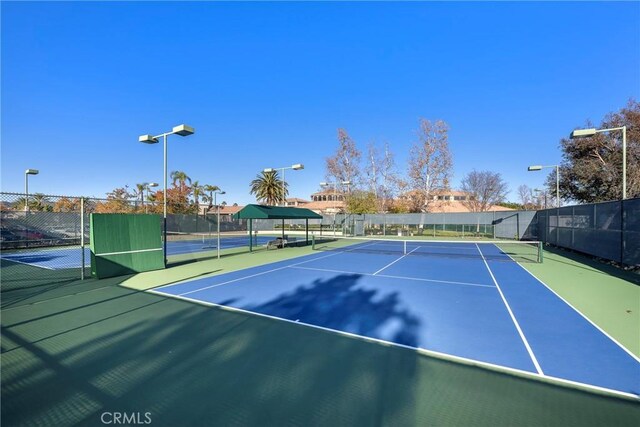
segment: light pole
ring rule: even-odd
[[[556,202],[558,209],[560,206],[559,185],[559,165],[549,165],[545,166],[541,165],[534,165],[528,167],[528,171],[538,171],[542,169],[549,168],[555,168],[556,170]]]
[[[217,203],[217,194],[226,194],[226,192],[221,190],[217,190],[213,192],[214,198],[214,205],[216,205],[217,213],[217,246],[216,244],[217,250],[217,257],[219,260],[220,256],[220,208],[218,204]]]
[[[28,187],[28,176],[31,175],[35,175],[39,174],[39,170],[33,169],[28,169],[26,170],[25,171],[25,209],[24,207],[25,212],[29,212],[28,200],[29,196]]]
[[[149,212],[148,211],[147,207],[144,203],[145,197],[145,193],[144,195],[145,190],[147,191],[147,195],[148,197],[148,193],[152,187],[157,187],[160,185],[157,183],[151,182],[153,183],[145,183],[143,184],[142,193],[143,198],[142,199],[143,206],[145,207],[145,213]]]
[[[167,139],[168,135],[176,134],[182,136],[187,136],[194,133],[194,128],[184,124],[173,127],[172,131],[153,136],[148,134],[142,135],[139,138],[139,142],[150,144],[154,144],[159,142],[159,138],[162,137],[164,145],[164,184],[163,207],[163,229],[164,251],[165,264],[167,260]]]
[[[590,137],[594,136],[597,133],[601,133],[622,130],[622,156],[622,200],[626,199],[626,189],[627,185],[626,178],[626,170],[627,164],[626,157],[627,153],[626,138],[626,126],[622,126],[618,127],[603,129],[597,129],[593,128],[585,129],[577,129],[573,131],[570,135],[570,139],[574,139]]]
[[[304,165],[302,164],[295,164],[293,165],[288,167],[272,168],[266,168],[262,171],[266,173],[277,171],[275,170],[281,170],[282,172],[282,186],[283,194],[282,192],[283,202],[283,206],[286,206],[285,185],[285,170],[288,169],[296,170],[300,170],[304,169]]]
[[[334,190],[334,199],[333,228],[333,232],[335,238],[336,232],[336,214],[337,208],[335,204],[336,201],[337,203],[337,188],[338,182],[336,181],[332,181],[334,182],[322,182],[318,184],[322,187],[326,187],[333,186]],[[349,185],[352,183],[349,181],[343,181],[339,184],[345,185]]]

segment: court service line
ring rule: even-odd
[[[461,285],[481,287],[493,288],[496,286],[490,285],[473,283],[463,282],[450,281],[431,279],[408,277],[403,276],[387,275],[382,274],[374,277],[388,278],[417,281],[430,282],[449,284],[456,284]],[[353,274],[365,276],[374,276],[374,274],[368,273],[362,273],[339,270],[316,268],[308,267],[290,266],[290,268],[316,271],[327,272],[339,273],[346,274]]]
[[[465,282],[449,281],[432,279],[428,279],[408,277],[391,275],[386,275],[382,274],[375,277],[392,278],[418,281],[433,282],[437,283],[454,284],[470,286],[490,288],[494,288],[495,286],[483,284],[471,283]]]
[[[537,360],[528,342],[505,297],[498,283],[485,258],[477,243],[475,245],[482,258],[485,265],[493,281],[494,282],[512,320],[524,344],[537,371],[540,375],[544,376],[544,373]]]
[[[251,275],[242,277],[221,283],[213,285],[182,293],[177,295],[182,296],[197,292],[216,287],[239,281],[250,278],[255,277],[288,268],[292,266],[296,266],[302,264],[329,257],[334,256],[343,252],[338,252],[320,257],[307,260],[297,263],[288,265],[281,267],[258,273]],[[167,285],[170,286],[174,286],[178,284]],[[182,283],[188,283],[187,281]]]
[[[373,276],[377,275],[379,273],[397,262],[409,255],[416,250],[420,248],[420,246],[418,246],[411,251],[403,255],[397,259],[393,261],[377,271],[373,273]]]

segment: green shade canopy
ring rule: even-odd
[[[237,213],[233,215],[233,219],[322,219],[322,216],[308,209],[303,208],[289,207],[266,206],[262,205],[249,204]]]

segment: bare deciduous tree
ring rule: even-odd
[[[411,149],[408,172],[412,191],[412,198],[418,200],[424,210],[428,210],[430,204],[432,200],[432,194],[434,190],[448,189],[450,180],[452,176],[452,157],[448,147],[448,132],[449,128],[445,121],[439,120],[434,123],[425,119],[420,119],[420,127],[418,133],[419,140]]]
[[[360,168],[359,164],[361,157],[361,153],[357,148],[355,142],[348,134],[345,129],[339,128],[338,135],[339,146],[334,156],[326,158],[327,179],[334,180],[338,183],[348,181],[352,184],[348,185],[348,189],[357,188],[360,183]]]
[[[519,200],[524,209],[529,210],[535,208],[537,204],[536,201],[536,197],[532,189],[526,185],[520,185],[517,190],[518,194]]]
[[[383,152],[381,153],[376,145],[372,143],[368,146],[367,163],[365,169],[365,174],[367,182],[368,190],[375,195],[377,210],[379,212],[384,212],[387,208],[395,193],[398,183],[398,175],[396,169],[394,156],[387,143],[384,144]]]
[[[473,170],[464,177],[461,183],[462,190],[469,194],[469,198],[461,203],[472,212],[483,212],[488,210],[494,205],[502,202],[505,200],[508,189],[507,183],[503,180],[500,174],[496,172],[486,171],[477,171]]]
[[[373,142],[369,144],[367,154],[366,165],[364,170],[367,183],[368,190],[375,195],[377,200],[379,196],[380,184],[379,184],[381,172],[380,167],[381,159],[377,148]]]
[[[394,154],[390,149],[388,143],[385,143],[383,155],[381,159],[380,173],[382,182],[381,183],[381,187],[378,198],[379,202],[379,212],[385,212],[388,208],[388,206],[393,199],[395,194],[396,194],[399,182],[399,177],[396,168]]]

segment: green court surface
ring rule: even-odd
[[[417,351],[215,307],[209,307],[144,292],[151,288],[183,280],[219,274],[311,253],[310,247],[230,255],[226,251],[220,261],[210,254],[174,259],[170,269],[111,279],[67,280],[49,284],[41,277],[5,288],[5,267],[3,263],[2,322],[2,425],[102,425],[100,418],[104,412],[149,413],[153,425],[274,425],[363,425],[468,425],[569,426],[638,425],[640,406],[637,400],[616,398],[551,384],[427,355]],[[560,251],[545,253],[544,264],[526,263],[525,267],[622,344],[638,355],[640,285],[637,274],[629,273]],[[8,278],[18,280],[18,270],[9,273]]]

